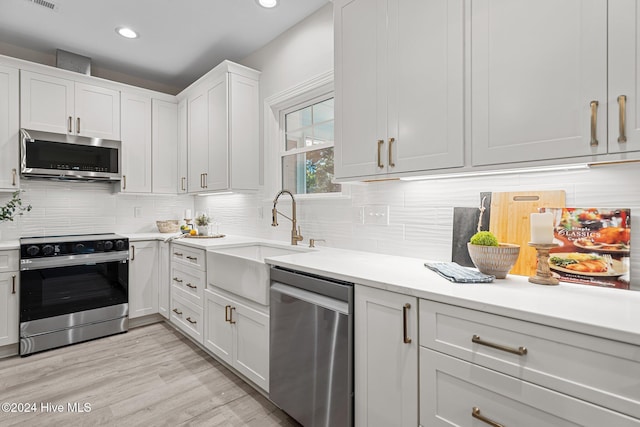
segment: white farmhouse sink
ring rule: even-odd
[[[263,305],[269,305],[269,265],[265,264],[264,258],[279,256],[310,251],[307,248],[263,243],[251,243],[244,245],[211,250],[207,254],[207,283]]]

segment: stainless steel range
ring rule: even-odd
[[[114,234],[88,235],[26,238],[20,239],[21,254],[20,259],[20,355],[25,356],[36,352],[123,332],[128,331],[128,238]]]

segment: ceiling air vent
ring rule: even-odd
[[[52,11],[57,11],[58,9],[58,5],[53,2],[45,0],[24,0],[26,1],[33,4],[44,7]]]

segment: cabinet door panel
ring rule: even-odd
[[[74,85],[73,81],[25,71],[21,71],[21,117],[20,122],[22,128],[66,134],[73,132],[75,124],[71,123],[71,130],[69,120],[73,121],[75,116],[74,109]]]
[[[635,0],[618,0],[609,2],[609,152],[640,151],[640,4]],[[617,98],[622,95],[626,96],[626,114],[624,114],[626,141],[619,140],[620,136],[620,105]]]
[[[18,91],[18,69],[0,66],[0,188],[19,189],[19,135],[19,125],[18,110],[19,106]]]
[[[11,272],[9,273],[0,273],[0,346],[17,343],[18,341],[18,305],[19,283],[19,276],[18,272]]]
[[[552,0],[479,0],[471,2],[471,112],[472,164],[479,165],[580,156],[606,153],[606,120],[607,2],[596,0],[570,0],[559,2]],[[590,101],[598,101],[597,132],[598,146],[590,146]]]
[[[164,193],[175,194],[177,191],[177,178],[178,162],[177,157],[178,151],[178,104],[152,99],[152,133],[151,137],[152,145],[153,166],[152,171],[152,193]]]
[[[120,95],[118,91],[81,83],[75,83],[75,133],[90,137],[118,140],[120,139]]]
[[[389,172],[403,172],[463,166],[463,116],[464,106],[463,85],[464,29],[463,0],[425,0],[421,1],[393,0],[389,2],[389,122],[388,138],[396,138],[390,147]]]
[[[151,99],[147,97],[122,93],[122,111],[123,115],[122,126],[122,160],[123,178],[121,182],[122,191],[147,193],[151,192],[152,165],[151,116]]]
[[[232,314],[236,329],[235,334],[235,341],[234,345],[235,349],[234,367],[245,376],[267,391],[269,383],[269,316],[266,315],[241,304],[236,303]]]
[[[154,240],[153,242],[131,242],[130,249],[129,293],[129,318],[134,318],[146,315],[153,314],[158,312],[158,280],[157,245]]]
[[[207,289],[205,292],[205,304],[204,311],[205,313],[204,344],[206,348],[232,366],[233,363],[232,353],[233,349],[233,331],[230,323],[225,319],[228,319],[229,308],[234,302],[222,296]]]
[[[355,394],[355,418],[357,426],[414,426],[418,424],[418,366],[417,299],[408,296],[356,285],[354,312],[355,317],[354,330],[356,341],[354,346]],[[407,313],[407,335],[413,339],[410,343],[403,342],[403,306],[410,304]]]
[[[188,142],[187,127],[188,123],[187,112],[187,100],[183,100],[178,105],[178,164],[177,185],[178,193],[186,193],[188,190],[188,148],[187,150]]]
[[[204,186],[203,175],[208,169],[208,115],[207,92],[202,91],[189,98],[188,103],[188,167],[189,171],[188,188],[189,192],[195,192],[202,191]]]
[[[227,189],[229,184],[228,173],[228,143],[229,139],[228,118],[228,101],[229,97],[228,86],[228,75],[226,72],[221,78],[214,82],[208,91],[208,119],[209,123],[208,138],[209,143],[208,148],[208,166],[206,178],[205,190],[216,190]]]
[[[335,58],[336,64],[335,87],[336,106],[335,117],[335,174],[337,178],[371,175],[383,170],[378,167],[377,140],[386,138],[386,95],[384,89],[386,82],[386,1],[372,0],[337,1],[334,7],[335,37]],[[386,149],[386,144],[382,149],[383,154]],[[386,159],[383,163],[386,170]]]

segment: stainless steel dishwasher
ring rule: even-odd
[[[269,395],[273,402],[303,425],[307,427],[324,426],[353,426],[353,284],[278,268],[271,267],[270,313],[270,374]]]

